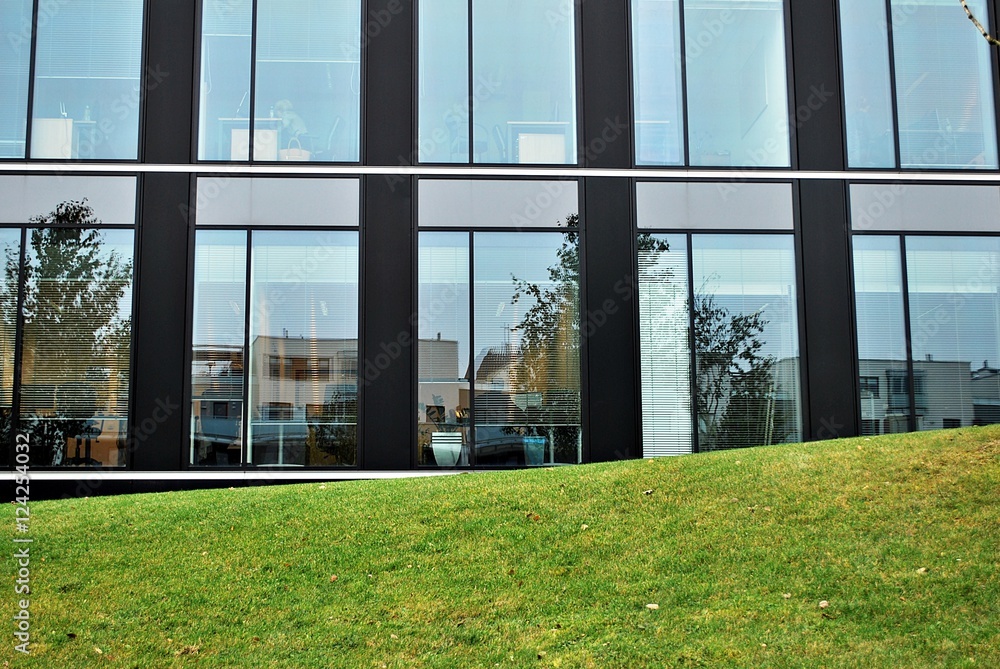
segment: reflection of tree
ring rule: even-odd
[[[327,389],[330,394],[327,402],[322,407],[322,414],[309,421],[309,437],[307,443],[307,465],[337,465],[352,466],[356,463],[357,443],[357,386],[338,386]]]
[[[694,322],[697,368],[696,406],[698,415],[700,449],[708,450],[764,445],[772,442],[775,419],[774,372],[776,361],[775,356],[761,354],[763,344],[761,337],[768,322],[759,310],[749,314],[732,314],[725,307],[718,305],[710,293],[695,294]]]
[[[571,214],[566,217],[562,243],[556,254],[558,261],[547,269],[548,281],[542,284],[511,276],[515,287],[511,302],[516,305],[523,300],[531,303],[512,330],[520,334],[518,350],[512,356],[510,375],[513,391],[524,396],[532,394],[541,401],[524,401],[526,425],[522,428],[505,428],[505,432],[549,437],[552,441],[555,461],[560,462],[576,462],[580,428],[580,278],[578,214]]]
[[[104,246],[104,236],[92,208],[83,201],[62,202],[53,212],[31,218],[26,261],[20,276],[23,293],[22,377],[26,382],[22,390],[22,428],[39,436],[33,440],[32,456],[41,464],[57,464],[66,440],[87,434],[87,423],[99,410],[123,411],[113,403],[124,394],[128,379],[131,319],[120,314],[120,302],[131,284],[132,262]],[[5,285],[0,301],[5,319],[16,318],[19,259],[12,248],[7,250],[5,261]]]

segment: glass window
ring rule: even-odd
[[[94,225],[135,225],[137,177],[82,176],[77,174],[66,174],[61,176],[35,175],[0,175],[0,201],[4,202],[0,214],[0,223],[19,224],[31,219],[39,211],[53,211],[61,203],[72,201],[84,201],[93,212],[91,220]]]
[[[888,40],[888,26],[885,3],[868,0],[840,0],[841,35],[844,47],[842,54],[847,136],[848,160],[850,167],[891,168],[896,167],[894,130]]]
[[[42,4],[37,27],[30,152],[32,158],[125,160],[137,158],[141,83],[143,21],[143,0],[80,0],[55,4]]]
[[[699,450],[708,450],[801,441],[801,404],[795,263],[793,241],[790,235],[693,235],[691,243],[694,300],[693,313],[696,362],[696,402]]]
[[[580,390],[579,263],[578,235],[574,232],[554,233],[475,233],[474,238],[473,341],[476,354],[473,366],[475,397],[473,409],[476,464],[492,466],[579,463],[582,455]]]
[[[953,3],[942,0],[892,0],[892,29],[896,86],[895,94],[898,113],[900,162],[902,167],[996,168],[998,164],[990,47],[970,25],[964,12],[956,11]],[[968,0],[969,7],[989,30],[985,0]]]
[[[355,465],[357,448],[359,241],[357,231],[259,231],[252,234],[249,409],[250,413],[248,461],[260,465]]]
[[[574,5],[563,0],[512,0],[501,3],[490,0],[472,0],[470,26],[455,26],[464,11],[452,0],[421,0],[419,22],[420,56],[429,60],[420,64],[420,138],[419,154],[422,161],[448,162],[576,164],[576,82]],[[466,63],[467,41],[471,32],[471,78]]]
[[[359,257],[357,231],[251,231],[229,230],[201,230],[196,234],[192,385],[191,464],[202,465],[336,466],[356,464],[357,438]],[[246,311],[248,282],[250,310]]]
[[[0,98],[0,158],[24,158],[27,120],[27,105],[32,27],[32,0],[10,0],[0,4],[0,35],[5,36],[5,48],[0,49],[0,89],[6,93]]]
[[[420,162],[453,163],[469,163],[469,124],[476,101],[469,98],[469,45],[468,40],[469,0],[420,0],[418,7],[419,128],[418,153]],[[491,143],[495,139],[480,131],[479,142]],[[482,82],[477,82],[478,96],[484,95],[487,91]]]
[[[91,228],[93,213],[86,204],[67,202],[48,215],[36,217],[27,232],[23,286],[24,314],[19,421],[19,430],[31,436],[33,461],[40,466],[96,465],[110,467],[125,466],[130,374],[131,341],[133,230],[97,229]]]
[[[199,116],[199,158],[205,160],[248,161],[355,161],[359,159],[361,73],[360,68],[361,4],[359,0],[325,2],[318,0],[258,0],[238,3],[204,0],[202,18],[201,90]]]
[[[633,70],[636,146],[636,163],[640,165],[680,165],[684,163],[683,95],[681,65],[680,0],[632,0]]]
[[[860,382],[861,417],[869,435],[909,431],[910,393],[904,310],[900,241],[897,236],[855,236],[853,253]]]
[[[198,230],[195,239],[194,298],[192,335],[192,388],[190,465],[239,465],[242,461],[242,442],[246,296],[247,233],[243,231]]]
[[[643,457],[650,457],[691,453],[693,446],[692,426],[690,326],[687,239],[682,235],[652,235],[644,232],[638,236],[639,315],[642,403],[642,429]]]
[[[579,278],[578,233],[571,231],[518,233],[482,232],[421,232],[419,237],[418,402],[418,463],[439,466],[526,466],[580,462],[582,455],[580,387]],[[569,227],[576,227],[575,216],[570,218]]]
[[[420,316],[418,320],[418,421],[417,444],[418,464],[446,467],[470,465],[470,377],[472,362],[470,355],[471,338],[470,319],[470,242],[468,233],[420,232],[419,237],[418,278],[418,300]]]
[[[907,237],[905,241],[916,418],[916,428],[920,430],[941,429],[947,424],[965,426],[1000,422],[1000,270],[1000,238]]]

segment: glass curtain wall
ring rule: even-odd
[[[420,233],[418,462],[425,465],[494,467],[578,463],[582,457],[580,386],[580,315],[578,234],[574,232],[424,232]]]
[[[355,161],[359,160],[361,63],[361,0],[338,0],[332,3],[319,0],[259,0],[233,3],[216,0],[204,0],[202,7],[201,84],[199,114],[199,159],[226,161]]]
[[[32,27],[32,0],[9,0],[0,4],[0,34],[5,35],[5,47],[0,50],[0,87],[5,93],[0,99],[0,158],[24,158],[27,122],[28,89],[30,66],[30,54]]]
[[[849,166],[853,167],[896,168],[898,151],[900,168],[997,168],[998,164],[993,77],[992,49],[949,0],[891,0],[888,18],[883,3],[858,0],[840,0],[840,11]],[[986,0],[969,0],[968,6],[989,31],[989,14]],[[893,101],[897,120],[893,122]]]
[[[40,3],[36,40],[30,158],[133,160],[138,157],[138,143],[142,65],[143,0],[75,0],[74,2]]]
[[[348,466],[356,464],[358,371],[358,232],[352,231],[297,230],[283,231],[200,230],[196,233],[192,360],[191,464],[209,466],[251,464],[266,466]]]
[[[902,251],[898,235],[859,235],[854,238],[855,285],[858,332],[862,428],[866,434],[928,430],[1000,423],[1000,239],[993,237],[904,236]]]
[[[636,163],[642,165],[672,165],[685,163],[683,138],[687,137],[687,164],[694,166],[737,166],[786,167],[790,165],[790,132],[786,65],[784,3],[780,0],[757,0],[750,2],[731,0],[632,0],[632,42],[636,135]]]
[[[574,5],[561,0],[512,0],[500,3],[490,0],[421,0],[419,7],[419,158],[421,162],[464,163],[517,163],[576,164],[576,50]],[[471,59],[468,51],[471,34]]]
[[[13,395],[15,380],[16,332],[17,324],[21,233],[20,229],[0,229],[0,248],[2,248],[5,271],[0,279],[0,317],[2,317],[2,328],[0,332],[0,407],[0,455],[3,463],[8,463],[9,449],[12,436],[11,429],[13,418]]]

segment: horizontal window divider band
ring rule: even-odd
[[[421,177],[501,177],[521,179],[540,178],[628,178],[643,181],[669,180],[678,181],[714,181],[738,184],[746,182],[784,182],[800,180],[837,180],[850,182],[981,183],[1000,185],[1000,172],[963,172],[959,173],[883,171],[799,171],[788,169],[742,169],[724,170],[635,168],[625,169],[602,169],[560,166],[552,167],[475,167],[330,165],[311,167],[271,165],[167,164],[10,162],[0,161],[0,173],[93,174],[133,174],[156,173],[188,174],[212,176],[225,175],[256,175],[302,177],[416,176]]]

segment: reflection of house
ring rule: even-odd
[[[970,363],[963,361],[938,361],[930,359],[914,362],[913,403],[916,410],[916,428],[922,430],[962,427],[1000,422],[1000,379],[998,372],[985,364],[980,370],[970,371]],[[910,384],[905,362],[896,360],[865,359],[860,361],[860,385],[862,426],[864,434],[882,434],[908,431],[910,411]]]

